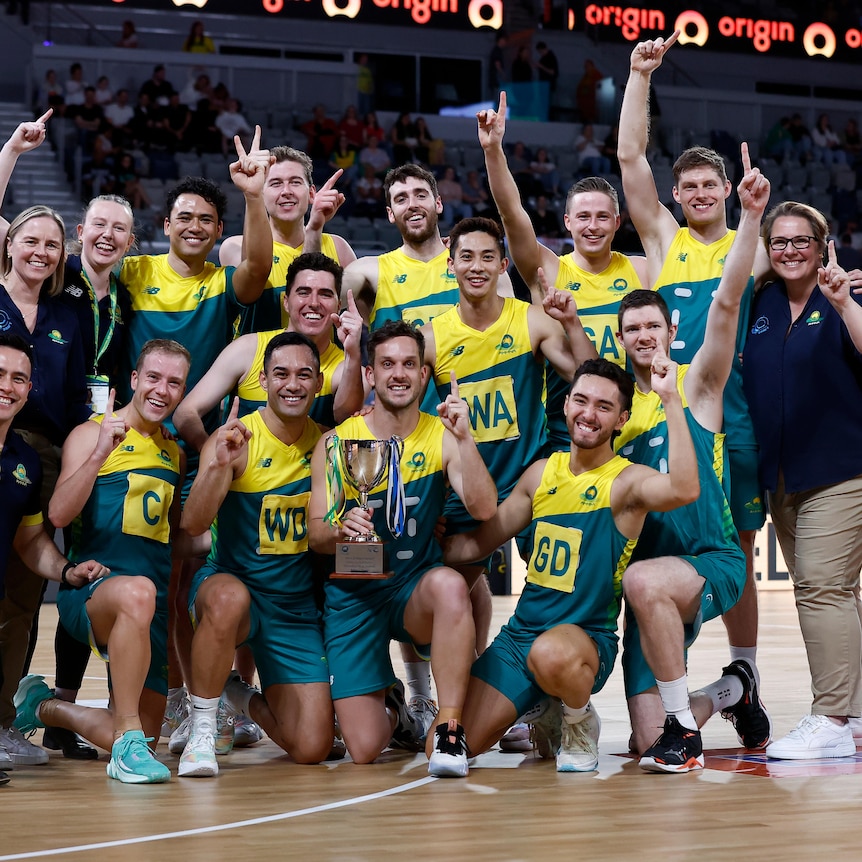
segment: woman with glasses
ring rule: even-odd
[[[763,236],[776,279],[765,285],[755,298],[743,359],[744,384],[759,446],[759,478],[767,493],[773,524],[794,585],[796,603],[811,674],[813,699],[811,714],[804,716],[796,728],[767,747],[767,757],[797,760],[855,755],[854,732],[862,738],[862,630],[858,599],[862,544],[862,297],[851,292],[849,275],[838,266],[833,242],[827,243],[828,224],[820,212],[802,203],[786,202],[774,208],[764,221]]]

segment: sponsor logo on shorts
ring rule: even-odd
[[[744,504],[744,508],[751,513],[763,513],[762,499],[758,496],[756,496]]]

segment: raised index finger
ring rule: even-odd
[[[743,168],[745,173],[750,173],[752,166],[747,142],[741,142],[741,156]]]
[[[547,296],[549,287],[544,271],[543,267],[537,267],[537,275],[541,293],[543,297]]]
[[[227,422],[238,419],[239,401],[239,397],[234,397],[233,401]]]
[[[341,177],[343,173],[343,169],[339,168],[324,184],[319,191],[321,192],[330,190],[334,187],[337,180]]]
[[[106,403],[105,416],[109,417],[113,415],[115,399],[116,393],[114,388],[110,388],[108,399]]]
[[[53,108],[49,108],[44,114],[35,121],[37,123],[46,123],[48,119],[52,116],[53,112]]]
[[[456,373],[454,370],[450,370],[450,389],[451,393],[456,399],[460,399],[458,383]]]
[[[830,240],[828,243],[828,264],[831,266],[837,266],[837,257],[834,240]]]
[[[676,29],[664,42],[662,47],[664,51],[670,48],[677,40],[680,34],[680,30]]]
[[[358,314],[358,310],[355,301],[352,289],[347,290],[347,307],[350,313]]]
[[[507,105],[507,99],[505,90],[501,90],[500,94],[498,110],[498,115],[502,116],[505,120],[506,115]]]

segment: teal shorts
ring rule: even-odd
[[[684,645],[686,649],[695,641],[702,624],[722,615],[734,606],[741,596],[746,582],[745,556],[740,547],[735,546],[724,550],[710,552],[696,556],[683,556],[677,557],[690,563],[704,580],[701,596],[701,605],[695,620],[684,627]],[[626,697],[632,697],[656,686],[655,678],[645,659],[641,647],[637,622],[634,615],[626,604],[622,660]]]
[[[325,648],[330,671],[332,700],[367,694],[386,689],[395,683],[396,677],[391,663],[389,649],[390,639],[411,644],[420,659],[430,660],[430,645],[416,645],[404,627],[404,614],[408,601],[425,572],[405,580],[374,581],[338,579],[327,582],[323,619]]]
[[[542,632],[530,631],[512,631],[506,624],[491,644],[473,664],[470,674],[496,689],[513,703],[518,717],[548,695],[537,684],[527,665],[527,657],[534,641]],[[603,630],[584,629],[597,648],[599,657],[599,668],[592,691],[596,693],[603,687],[612,671],[617,651],[617,637],[615,633]]]
[[[306,600],[292,602],[289,608],[260,592],[250,589],[250,625],[249,634],[245,642],[252,650],[263,691],[272,685],[291,684],[326,683],[330,680],[324,648],[320,615],[310,591]],[[189,613],[196,627],[195,601],[202,582],[219,571],[208,562],[195,574],[189,596]],[[241,583],[243,578],[234,575]]]
[[[110,578],[120,576],[116,573],[102,578],[78,589],[60,589],[57,598],[57,605],[60,620],[65,628],[76,640],[89,645],[92,651],[101,659],[107,663],[110,675],[110,660],[106,645],[97,645],[86,607],[87,603],[100,585]],[[144,687],[159,694],[167,695],[168,685],[167,629],[167,606],[158,601],[150,629],[151,659]]]
[[[728,457],[730,480],[730,492],[729,503],[734,524],[738,531],[755,531],[761,528],[765,522],[764,494],[758,480],[758,453],[756,449],[728,449]]]

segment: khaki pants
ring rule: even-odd
[[[0,655],[2,659],[3,681],[0,687],[0,727],[8,727],[14,723],[15,713],[13,697],[29,659],[31,630],[36,619],[46,582],[27,568],[14,551],[10,556],[6,575],[5,596],[0,602]],[[53,535],[53,529],[47,519],[48,504],[58,478],[60,463],[60,449],[54,446],[42,435],[24,431],[16,431],[20,436],[38,452],[43,470],[41,498],[46,530]]]
[[[862,613],[859,601],[860,569],[862,565],[862,475],[847,481],[793,494],[785,493],[781,476],[776,492],[769,495],[769,506],[777,536],[794,585],[796,604],[811,673],[814,715],[862,716]]]

